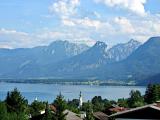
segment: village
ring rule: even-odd
[[[141,95],[141,94],[138,90],[136,91],[131,91],[130,93],[130,97],[126,99],[125,98],[119,99],[117,101],[104,99],[103,100],[101,96],[96,96],[90,101],[83,101],[83,95],[80,91],[79,96],[79,98],[77,99],[70,100],[66,101],[61,93],[56,98],[53,103],[51,103],[40,101],[39,101],[37,97],[31,104],[28,104],[28,102],[21,94],[16,88],[12,91],[7,94],[6,100],[0,102],[0,116],[1,120],[127,120],[132,120],[134,119],[139,120],[160,119],[160,85],[157,84],[153,85],[149,84],[146,90],[146,91],[145,95]]]

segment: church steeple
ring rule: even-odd
[[[81,108],[83,103],[82,94],[80,90],[79,101],[79,108]]]

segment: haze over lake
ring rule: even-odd
[[[63,85],[57,84],[59,85],[53,84],[35,84],[17,83],[0,83],[0,100],[4,100],[7,94],[7,92],[13,90],[15,87],[18,88],[24,97],[26,98],[31,102],[36,98],[39,100],[51,102],[53,102],[53,101],[60,92],[63,94],[66,100],[70,99],[78,99],[79,97],[79,92],[82,91],[84,101],[90,100],[95,96],[101,96],[110,100],[116,100],[119,98],[125,98],[129,97],[129,94],[131,90],[139,90],[143,95],[144,93],[146,88],[142,86],[98,86],[80,85]]]

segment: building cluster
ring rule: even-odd
[[[160,120],[160,102],[156,102],[156,103],[151,104],[140,107],[134,108],[128,108],[120,107],[116,105],[112,105],[111,107],[106,109],[105,112],[100,112],[102,111],[97,112],[93,112],[93,116],[95,120]],[[71,111],[66,109],[64,112],[64,114],[67,113],[66,120],[84,120],[85,116],[86,118],[86,113],[84,112],[79,113],[81,114],[77,114]],[[35,117],[31,118],[31,120],[37,120],[37,119],[42,117],[45,112],[45,110],[41,110],[43,111],[40,111],[40,115]],[[80,91],[79,103],[79,107],[82,107],[83,101],[81,92]],[[56,107],[52,105],[49,105],[50,109],[54,112],[56,111]]]

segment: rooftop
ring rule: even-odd
[[[136,118],[137,120],[137,118],[141,119],[139,118],[144,119],[148,119],[152,118],[156,119],[160,119],[160,115],[159,117],[160,111],[160,104],[158,103],[153,103],[155,104],[151,104],[140,107],[135,108],[120,112],[118,112],[109,116],[109,117],[114,118]]]
[[[102,112],[94,112],[93,114],[96,119],[101,120],[108,120],[108,118],[109,116]]]
[[[72,112],[68,110],[65,110],[64,113],[68,113],[66,117],[66,120],[82,120],[77,114]]]

